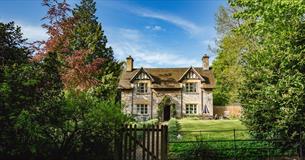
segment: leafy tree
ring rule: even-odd
[[[232,0],[229,4],[243,8],[235,14],[235,17],[242,20],[243,24],[238,28],[238,31],[256,43],[247,45],[242,58],[242,74],[245,78],[241,88],[240,95],[243,108],[243,121],[254,135],[259,138],[281,138],[286,140],[288,146],[298,139],[300,130],[304,130],[305,118],[304,119],[305,107],[305,65],[304,20],[305,6],[304,1],[300,0],[292,1],[283,1],[277,0],[273,1],[247,0]]]
[[[218,11],[216,15],[216,29],[219,37],[219,41],[217,42],[216,57],[213,63],[213,71],[216,78],[216,87],[214,91],[214,104],[219,105],[225,105],[231,103],[235,103],[239,102],[238,97],[238,91],[243,78],[241,74],[241,55],[244,48],[248,40],[241,34],[234,32],[233,29],[237,28],[240,24],[240,22],[233,18],[233,13],[237,11],[237,9],[232,7],[226,8],[221,6]]]
[[[69,143],[65,144],[65,149],[63,151],[69,159],[114,159],[114,140],[118,135],[118,130],[119,126],[123,125],[128,119],[121,111],[121,105],[111,100],[102,100],[96,97],[84,92],[79,92],[69,91],[66,95],[66,112],[68,117],[64,124],[68,125],[64,128],[69,131],[62,131],[73,134],[64,134],[68,140],[70,139]]]
[[[94,1],[90,0],[82,0],[80,5],[78,5],[72,10],[72,14],[70,17],[70,6],[65,2],[67,1],[60,2],[53,0],[44,0],[42,4],[48,8],[48,12],[44,19],[48,20],[48,23],[43,24],[43,28],[46,28],[50,37],[47,41],[38,41],[31,46],[36,50],[37,53],[35,57],[38,61],[43,57],[50,52],[56,52],[63,65],[63,66],[60,70],[62,80],[66,89],[77,89],[86,91],[90,90],[92,94],[104,99],[115,96],[119,76],[121,69],[121,63],[119,63],[114,59],[111,47],[107,47],[107,39],[101,25],[97,20],[95,13],[96,10]]]
[[[46,57],[42,63],[36,63],[30,60],[30,52],[25,45],[26,40],[22,38],[20,27],[15,27],[13,22],[6,24],[0,23],[1,37],[1,56],[3,59],[1,66],[0,99],[1,106],[0,111],[0,124],[2,127],[1,134],[0,151],[1,159],[7,157],[23,158],[28,156],[28,158],[38,156],[37,152],[42,149],[45,143],[48,143],[48,139],[45,139],[45,130],[46,126],[53,125],[58,122],[56,118],[58,114],[58,102],[60,101],[61,83],[57,70],[57,66],[54,62],[54,57],[47,58]]]

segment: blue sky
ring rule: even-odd
[[[166,1],[162,0],[97,0],[97,16],[102,25],[109,42],[108,44],[113,48],[115,57],[120,60],[124,60],[129,54],[134,58],[136,67],[178,67],[201,66],[201,58],[205,53],[209,55],[212,61],[215,56],[208,48],[209,45],[213,47],[216,39],[215,22],[215,15],[219,6],[228,4],[225,0],[170,0]],[[40,26],[42,23],[41,19],[46,13],[46,9],[41,4],[41,0],[0,0],[0,21],[4,22],[13,21],[20,25],[25,36],[31,41],[45,39],[49,38]],[[67,0],[74,7],[80,0]]]

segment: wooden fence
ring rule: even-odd
[[[240,117],[242,110],[242,109],[240,105],[229,105],[227,106],[214,106],[213,111],[214,115],[223,116],[228,118],[231,117]]]
[[[118,155],[117,159],[122,160],[167,160],[168,158],[167,151],[168,153],[168,127],[163,125],[156,125],[144,126],[140,128],[137,128],[137,125],[125,125],[120,131],[119,137],[117,139],[117,149]]]

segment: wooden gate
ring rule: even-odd
[[[158,126],[160,125],[156,125],[144,126],[138,129],[136,125],[125,125],[121,130],[118,138],[117,145],[117,149],[118,155],[117,159],[122,160],[168,160],[167,152],[168,154],[168,127],[164,125]]]

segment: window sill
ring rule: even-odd
[[[199,92],[184,92],[182,93],[194,95],[199,95]]]
[[[136,93],[136,95],[149,95],[148,91],[147,93]]]

